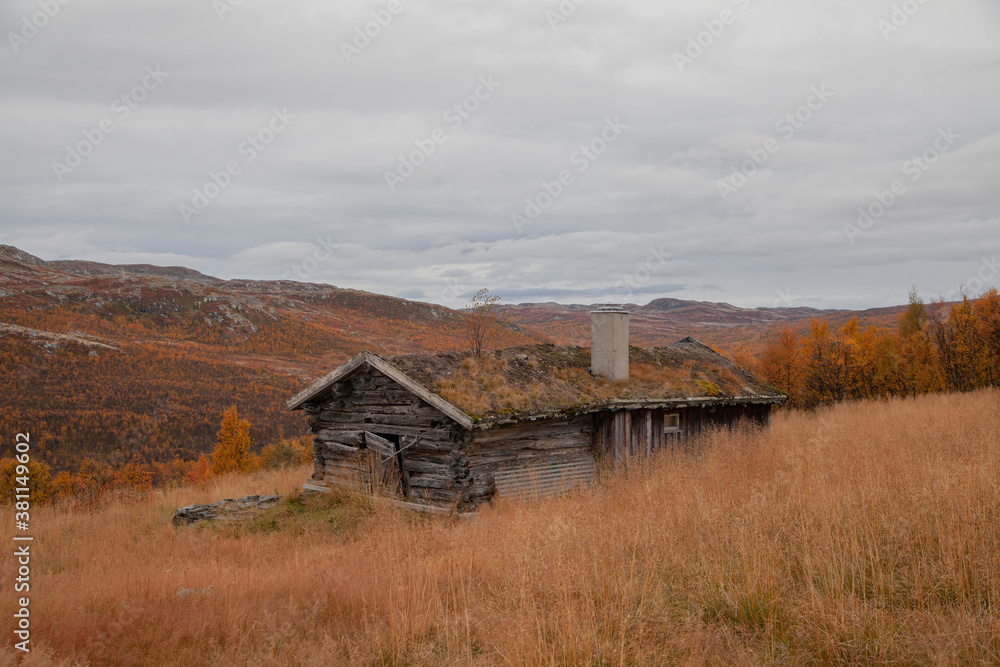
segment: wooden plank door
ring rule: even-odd
[[[391,440],[383,436],[365,431],[364,436],[365,442],[368,453],[369,487],[371,492],[394,497],[406,497],[408,492],[403,461],[403,457],[397,435]]]

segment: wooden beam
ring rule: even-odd
[[[383,456],[390,457],[395,457],[396,452],[394,443],[373,433],[365,431],[364,438],[367,447]]]
[[[648,409],[646,411],[645,429],[646,451],[646,459],[648,460],[652,458],[653,444],[652,410]]]

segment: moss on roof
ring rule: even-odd
[[[493,419],[559,411],[576,411],[616,401],[658,401],[695,399],[784,399],[782,394],[699,342],[686,338],[670,346],[652,349],[630,347],[630,378],[624,381],[614,382],[590,373],[590,349],[573,346],[535,345],[510,348],[476,358],[456,353],[398,355],[388,360],[399,370],[474,418]]]

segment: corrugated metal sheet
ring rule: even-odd
[[[595,464],[592,458],[557,463],[547,462],[530,464],[515,468],[498,470],[495,474],[495,481],[498,497],[530,498],[551,497],[582,486],[587,486],[593,483],[595,472]]]

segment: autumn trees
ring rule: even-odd
[[[908,307],[900,319],[899,330],[900,387],[902,395],[913,395],[943,390],[944,384],[931,336],[927,309],[914,288],[910,294]]]
[[[973,312],[977,322],[979,341],[985,353],[984,365],[985,381],[994,386],[1000,385],[1000,293],[997,289],[993,288],[977,299],[973,305]]]
[[[232,472],[246,472],[251,466],[253,462],[249,431],[250,425],[248,420],[240,419],[235,405],[225,411],[218,434],[217,443],[212,455],[212,470],[217,475]]]
[[[1000,384],[1000,296],[994,288],[974,301],[967,298],[950,306],[940,303],[927,307],[915,292],[911,292],[908,307],[900,318],[897,331],[876,327],[860,328],[856,317],[834,332],[827,323],[814,320],[808,333],[800,335],[787,327],[766,345],[759,363],[759,371],[766,380],[789,396],[792,406],[811,407],[843,400],[912,395],[945,390],[964,391]]]
[[[804,367],[802,357],[803,353],[797,333],[791,329],[786,327],[778,335],[765,349],[758,365],[761,375],[778,389],[790,397],[799,395]]]
[[[13,458],[2,458],[0,462],[0,502],[12,504],[17,496],[26,494],[26,489],[32,503],[37,504],[43,503],[48,500],[51,494],[50,469],[47,465],[30,458],[24,464]]]

